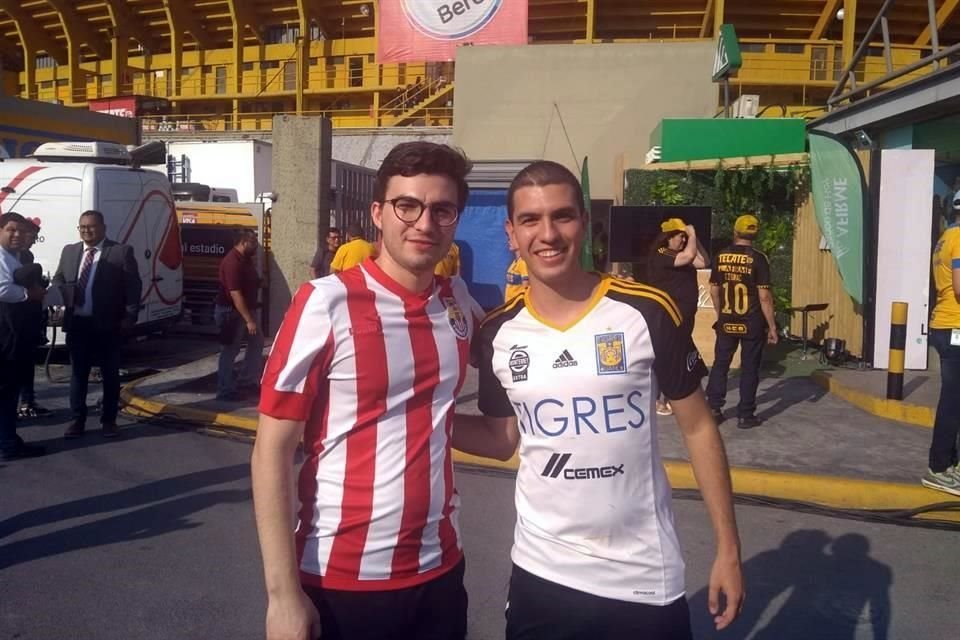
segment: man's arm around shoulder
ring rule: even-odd
[[[506,461],[512,459],[520,440],[520,436],[516,417],[499,417],[463,414],[456,414],[453,429],[453,447],[461,452],[476,456]]]
[[[253,492],[256,522],[260,543],[268,601],[266,620],[266,640],[312,640],[319,636],[320,628],[319,616],[315,607],[300,585],[293,531],[293,508],[294,492],[293,469],[294,455],[304,431],[304,422],[278,419],[261,414],[251,461]]]
[[[731,624],[740,612],[744,597],[744,589],[740,556],[740,545],[734,511],[729,467],[723,443],[715,422],[711,414],[702,390],[698,388],[694,393],[680,400],[671,399],[671,404],[685,443],[697,482],[711,519],[716,539],[717,550],[709,581],[708,605],[717,629],[721,630]],[[721,592],[725,598],[725,607],[721,610],[720,599]]]

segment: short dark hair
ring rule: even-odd
[[[12,211],[5,212],[7,213],[0,214],[0,227],[5,227],[8,223],[13,222],[21,224],[27,223],[26,218],[20,214]]]
[[[242,227],[240,228],[234,229],[233,235],[234,241],[234,247],[251,238],[255,240],[258,239],[256,230],[248,227]]]
[[[527,187],[542,187],[550,185],[569,185],[574,191],[578,209],[584,214],[584,197],[582,187],[574,174],[564,166],[553,161],[541,160],[533,163],[524,168],[516,175],[511,183],[507,193],[508,218],[512,221],[514,213],[514,195],[517,190]]]
[[[657,253],[662,248],[668,246],[669,240],[675,235],[682,233],[682,231],[675,231],[663,232],[661,231],[656,237],[651,245],[653,254]]]
[[[105,220],[104,216],[101,211],[91,209],[83,212],[80,216],[80,219],[87,217],[92,217],[96,218],[98,223],[105,226]]]
[[[400,143],[390,151],[378,170],[374,186],[374,201],[384,202],[389,179],[395,176],[410,177],[423,174],[447,176],[457,184],[458,194],[458,209],[463,212],[469,195],[469,189],[466,179],[472,168],[472,163],[462,151],[446,145],[422,141]]]
[[[327,235],[332,234],[330,233],[335,233],[339,235],[341,234],[340,229],[336,227],[329,227],[327,231]]]
[[[363,238],[364,236],[362,226],[358,223],[350,223],[346,228],[346,232],[350,237],[355,238]]]

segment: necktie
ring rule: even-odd
[[[85,303],[86,290],[93,264],[96,251],[96,247],[91,247],[86,249],[84,260],[77,282],[74,307],[82,307]]]

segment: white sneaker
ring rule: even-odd
[[[938,473],[929,469],[921,481],[924,486],[936,490],[960,496],[960,473],[956,472],[958,468],[954,467]]]

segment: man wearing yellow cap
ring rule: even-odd
[[[682,317],[681,332],[684,336],[692,335],[699,298],[699,288],[696,270],[706,268],[709,263],[706,252],[697,238],[695,228],[679,218],[670,218],[661,223],[661,232],[655,241],[649,265],[649,284],[668,293],[678,305]],[[657,401],[656,412],[661,415],[671,415],[672,409],[664,397]]]
[[[755,416],[759,371],[764,344],[776,345],[777,339],[768,257],[752,246],[759,230],[759,222],[755,216],[748,214],[738,217],[734,226],[734,243],[716,255],[710,280],[712,302],[717,313],[715,357],[706,392],[709,404],[718,423],[724,419],[722,411],[725,400],[730,363],[737,349],[741,348],[740,399],[737,411],[739,428],[748,429],[761,425],[761,420]]]

